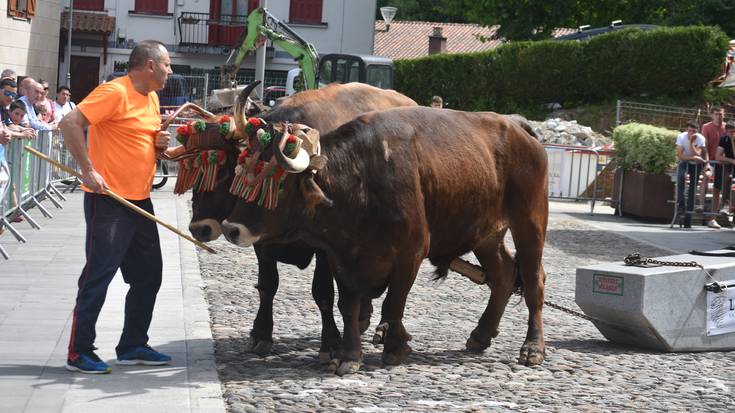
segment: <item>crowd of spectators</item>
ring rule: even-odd
[[[733,212],[733,205],[730,205],[730,197],[733,167],[735,163],[735,121],[724,122],[724,109],[716,107],[711,110],[711,121],[704,124],[701,129],[701,134],[698,122],[690,121],[687,125],[687,130],[677,137],[676,145],[679,162],[677,173],[678,182],[677,187],[678,208],[684,213],[683,227],[691,228],[692,214],[697,213],[704,213],[706,226],[720,230],[721,226],[717,221],[717,215],[726,216]],[[713,181],[712,204],[709,212],[705,212],[705,201],[708,184]],[[695,197],[698,202],[695,206]],[[699,185],[699,191],[695,190]]]
[[[11,69],[5,69],[0,74],[0,200],[4,197],[10,185],[9,178],[10,173],[5,153],[8,145],[13,139],[33,139],[37,137],[38,131],[57,130],[59,121],[75,107],[71,100],[71,93],[68,86],[60,86],[57,91],[56,101],[51,100],[48,96],[49,83],[42,79],[36,80],[30,77],[25,77],[18,85],[16,72]],[[17,222],[23,219],[19,215],[12,219]],[[13,205],[18,204],[13,190],[13,195]]]

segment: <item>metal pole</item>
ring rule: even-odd
[[[71,61],[70,63],[71,55],[72,36],[73,8],[74,0],[70,0],[69,11],[68,31],[67,48],[66,52],[65,61],[67,70],[66,77],[66,85],[71,88]]]
[[[205,73],[204,75],[203,98],[203,106],[206,111],[207,108],[207,102],[209,94],[209,73]]]
[[[255,80],[261,80],[261,82],[256,88],[256,92],[260,99],[263,99],[263,89],[265,82],[266,47],[264,44],[263,47],[258,48],[256,51],[255,76]],[[260,0],[259,5],[262,8],[267,8],[267,0]]]

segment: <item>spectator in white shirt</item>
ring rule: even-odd
[[[57,90],[56,99],[54,103],[54,119],[57,123],[67,114],[73,110],[76,106],[71,100],[71,94],[69,86],[61,85]]]

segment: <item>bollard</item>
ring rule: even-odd
[[[714,309],[708,305],[708,293],[703,286],[713,281],[703,270],[693,267],[662,266],[646,268],[627,266],[620,262],[577,268],[575,301],[585,314],[597,320],[594,325],[609,341],[650,349],[669,352],[692,351],[722,351],[735,349],[735,332],[724,333],[708,329],[708,316],[712,320],[716,318],[735,320],[735,305],[730,310],[730,304]],[[704,266],[714,279],[734,286],[721,294],[716,299],[735,298],[735,260],[731,257],[718,257],[684,254],[659,258],[655,260],[677,262],[696,262]],[[722,250],[717,253],[733,251]]]

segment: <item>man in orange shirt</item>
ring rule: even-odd
[[[83,174],[84,204],[86,225],[86,264],[79,279],[66,367],[69,370],[87,373],[109,373],[111,368],[94,353],[95,324],[105,299],[108,286],[119,267],[130,288],[126,298],[124,327],[116,351],[118,364],[137,364],[156,365],[167,364],[172,358],[149,348],[147,334],[162,275],[162,259],[158,231],[155,224],[101,193],[105,187],[153,214],[150,191],[155,171],[156,150],[166,150],[170,140],[169,132],[160,131],[159,101],[155,91],[163,88],[171,71],[168,53],[162,42],[142,41],[134,48],[128,62],[129,74],[98,86],[59,124],[67,146],[79,165]],[[84,129],[89,126],[89,145],[85,144]]]
[[[720,142],[720,138],[726,134],[725,125],[723,121],[724,115],[724,109],[717,107],[711,107],[711,121],[704,124],[701,129],[701,134],[705,137],[708,157],[708,159],[713,161],[717,159],[717,149]],[[700,191],[700,197],[702,206],[704,206],[705,195],[711,174],[703,179]],[[718,229],[721,228],[714,217],[709,219],[707,224],[709,227]],[[718,199],[720,194],[720,189],[714,187],[713,192],[713,199]],[[712,212],[718,213],[717,205],[714,201]],[[712,170],[710,166],[710,171]]]

